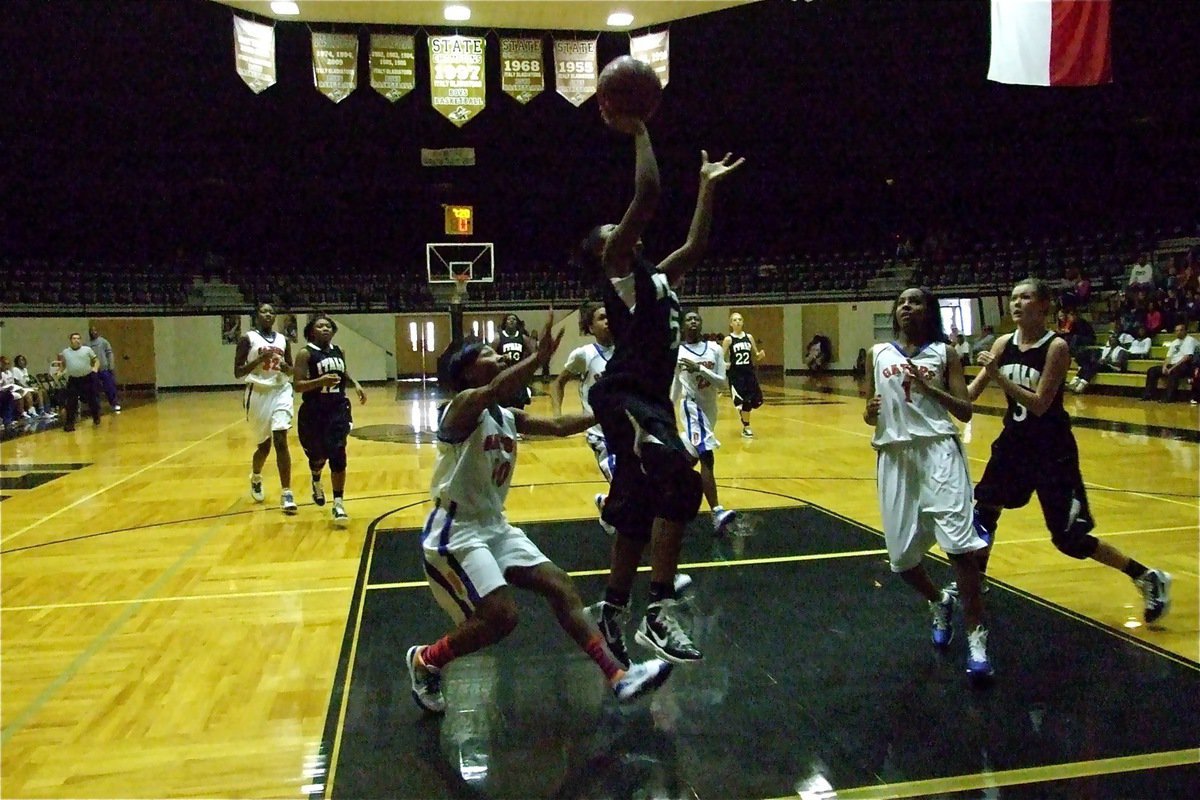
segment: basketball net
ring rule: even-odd
[[[454,305],[461,305],[466,298],[468,293],[467,287],[471,276],[463,274],[461,275],[454,275],[454,280],[453,293],[450,298],[450,303]]]

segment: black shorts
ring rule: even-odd
[[[1075,510],[1075,518],[1091,520],[1086,493],[1079,465],[1078,449],[1073,436],[1068,435],[1057,442],[1045,443],[1032,443],[1002,434],[992,445],[990,457],[983,474],[974,491],[975,501],[982,505],[1006,509],[1025,507],[1036,491],[1047,529],[1056,535],[1065,532],[1070,524],[1073,503],[1080,503]]]
[[[661,496],[661,481],[674,479],[669,470],[676,466],[690,470],[695,461],[678,435],[673,405],[668,398],[658,399],[625,387],[614,386],[601,381],[590,390],[589,401],[603,432],[610,456],[615,462],[611,487],[604,506],[603,518],[623,535],[637,540],[648,540]],[[654,448],[652,457],[648,457],[648,446]]]
[[[733,402],[736,407],[744,411],[750,411],[763,405],[763,396],[754,371],[745,369],[730,369],[728,374]]]
[[[352,421],[350,400],[344,397],[303,400],[298,415],[298,436],[305,453],[310,461],[326,461],[333,452],[345,448]]]

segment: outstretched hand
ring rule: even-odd
[[[702,160],[700,171],[701,180],[711,182],[719,181],[742,165],[745,161],[745,157],[739,157],[736,161],[732,161],[732,153],[726,153],[723,159],[719,161],[710,161],[706,150],[701,151]]]
[[[559,346],[565,333],[565,328],[555,335],[553,330],[554,322],[554,310],[551,306],[547,321],[539,336],[536,352],[541,364],[547,364]]]

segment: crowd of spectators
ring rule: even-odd
[[[1154,265],[1149,252],[1144,252],[1130,266],[1126,283],[1119,295],[1114,297],[1116,323],[1120,332],[1131,333],[1144,326],[1152,336],[1174,329],[1176,325],[1183,324],[1188,328],[1200,327],[1200,248],[1192,247],[1186,251],[1172,254]]]

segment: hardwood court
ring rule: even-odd
[[[308,500],[306,464],[293,434],[291,450],[299,516],[283,517],[272,460],[265,471],[268,502],[255,506],[246,492],[251,449],[236,392],[170,394],[67,435],[55,429],[0,444],[2,591],[2,778],[5,797],[350,796],[378,792],[400,766],[363,758],[363,731],[372,747],[419,740],[404,769],[421,771],[425,795],[487,796],[497,784],[472,784],[464,777],[479,765],[447,762],[444,741],[457,723],[424,721],[408,697],[402,647],[446,624],[410,567],[415,542],[406,533],[423,523],[431,465],[433,397],[391,387],[369,389],[369,404],[357,408],[346,503],[354,524],[341,532]],[[946,795],[986,787],[1010,787],[1003,796],[1193,796],[1200,783],[1194,724],[1181,733],[1142,737],[1139,708],[1186,712],[1198,693],[1197,429],[1195,408],[1088,395],[1069,398],[1099,534],[1140,560],[1174,574],[1172,613],[1152,630],[1140,623],[1140,599],[1126,578],[1097,564],[1069,560],[1051,547],[1036,506],[1004,514],[991,569],[998,616],[990,649],[999,671],[996,698],[1039,685],[1051,658],[1147,692],[1123,697],[1113,718],[1060,710],[1085,720],[1084,743],[1120,739],[1129,745],[1119,753],[1096,746],[1040,754],[1039,764],[944,761],[914,772],[898,757],[836,786],[840,797]],[[747,543],[771,551],[759,564],[712,552],[703,526],[687,550],[700,605],[709,591],[754,624],[728,624],[719,658],[769,660],[778,681],[809,677],[803,695],[834,698],[841,664],[861,662],[860,642],[889,637],[891,651],[873,655],[869,671],[882,686],[921,678],[911,671],[928,660],[924,611],[880,569],[882,548],[868,428],[851,384],[834,380],[827,393],[802,380],[767,385],[768,404],[754,414],[755,439],[741,439],[732,410],[722,409],[717,472],[725,506],[753,510],[763,526]],[[746,768],[735,757],[699,769],[696,737],[769,742],[846,741],[878,720],[871,714],[830,712],[781,722],[737,692],[720,700],[729,716],[703,717],[708,731],[682,727],[670,753],[650,754],[677,771],[679,796],[792,796],[814,776],[794,764],[780,766],[772,781],[736,782]],[[595,595],[606,563],[591,496],[603,485],[585,444],[578,439],[525,441],[509,503],[510,517],[548,536],[574,535],[580,547],[546,547],[580,577],[584,597]],[[528,662],[535,687],[591,687],[589,672],[545,621],[543,609],[526,604],[522,628],[488,655],[462,661],[446,687],[452,703],[496,704],[523,746],[558,747],[562,697],[497,689],[472,677],[500,674],[506,687],[522,675],[507,659],[534,654],[542,631],[557,650]],[[960,736],[949,710],[969,696],[955,655],[934,670],[919,698],[945,726],[913,733],[931,739]],[[492,796],[613,795],[639,774],[573,751],[565,761],[605,770],[609,788],[539,782],[537,771]],[[595,718],[616,731],[575,747],[617,751],[654,728],[662,703],[647,717]],[[978,413],[966,436],[973,477],[978,477],[1001,419]],[[888,725],[923,712],[881,693],[872,702]],[[491,769],[513,776],[525,763],[511,752],[496,754]],[[701,673],[673,676],[675,698],[704,685]],[[1063,624],[1061,638],[1032,639],[1023,631]],[[833,597],[835,613],[814,614],[816,596]],[[975,725],[990,736],[1018,738],[1022,733]],[[833,533],[814,520],[834,520],[853,533]],[[879,573],[881,587],[872,593],[858,580]],[[999,408],[1001,396],[990,390],[980,404]],[[369,638],[371,614],[387,624]],[[787,604],[771,598],[789,586]]]

